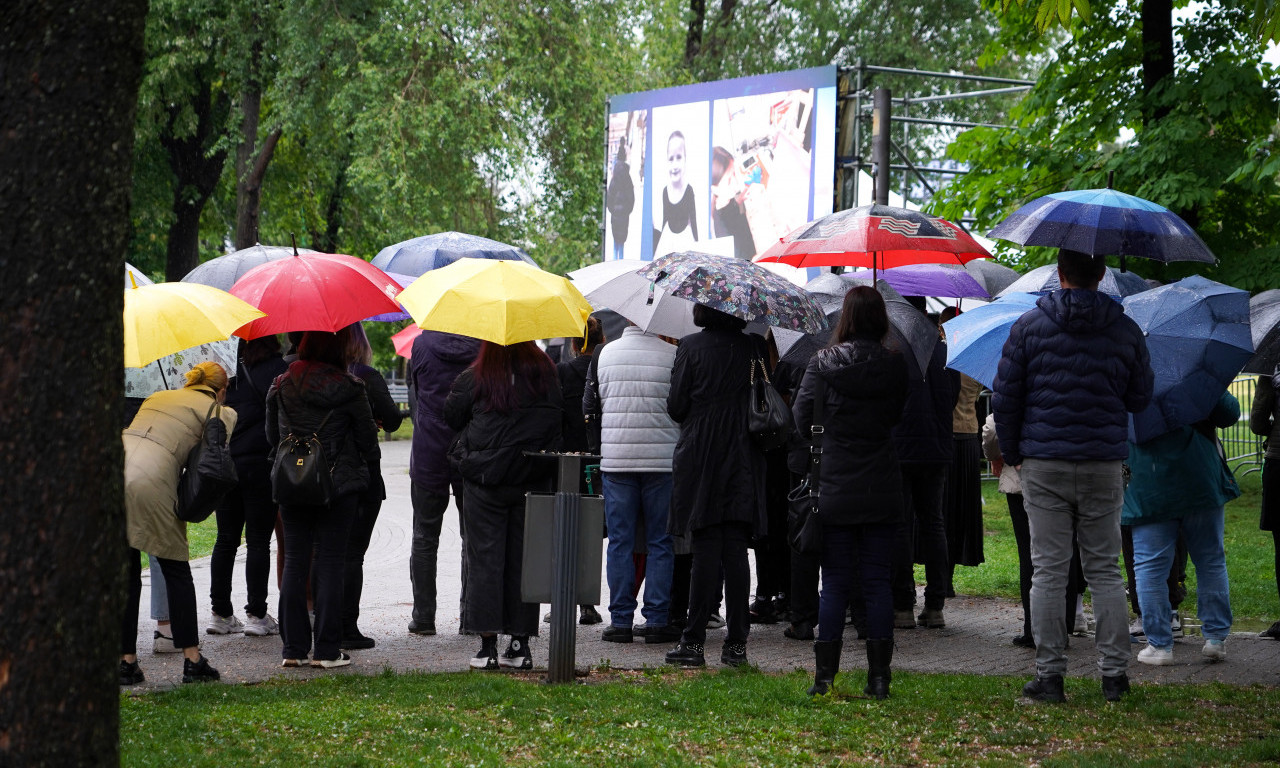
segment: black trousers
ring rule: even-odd
[[[483,634],[496,633],[527,637],[538,634],[539,604],[523,602],[521,588],[525,510],[525,489],[520,487],[479,485],[468,481],[464,483],[466,503],[463,508],[466,532],[465,541],[467,580],[462,626],[465,631]]]
[[[286,544],[286,560],[278,610],[283,648],[282,659],[304,659],[314,649],[313,660],[331,660],[339,657],[344,581],[344,559],[352,522],[357,513],[358,493],[348,493],[333,499],[329,506],[281,506]],[[314,623],[309,619],[307,609],[307,584],[309,574],[314,610]]]
[[[354,637],[359,634],[358,623],[363,583],[363,569],[365,557],[380,510],[382,499],[375,493],[364,493],[359,498],[357,512],[353,520],[347,544],[344,561],[344,576],[342,614],[342,632],[344,637]]]
[[[915,604],[914,562],[925,564],[926,584],[924,598],[925,607],[939,609],[944,607],[947,579],[948,551],[943,513],[943,496],[949,465],[942,463],[905,464],[901,465],[904,494],[904,514],[898,526],[891,572],[894,610],[911,610]]]
[[[189,562],[156,558],[164,577],[167,588],[170,619],[174,645],[179,648],[195,647],[199,645],[195,593]],[[141,554],[138,550],[129,548],[129,593],[121,623],[121,654],[136,654],[140,597],[141,593]]]
[[[688,624],[683,632],[683,642],[704,644],[706,639],[706,625],[720,594],[723,573],[727,632],[726,643],[744,643],[749,635],[748,604],[750,585],[750,572],[747,549],[750,538],[750,527],[744,523],[724,523],[692,531],[693,556],[690,589]]]
[[[234,563],[242,532],[246,549],[245,574],[247,596],[246,613],[261,618],[267,614],[268,581],[270,570],[270,543],[278,515],[278,508],[272,499],[269,467],[264,458],[260,466],[237,466],[240,482],[225,498],[216,510],[217,536],[210,561],[210,596],[212,612],[226,618],[234,613],[231,598]]]

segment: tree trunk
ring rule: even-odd
[[[690,0],[691,16],[686,37],[685,64],[686,68],[692,68],[693,64],[701,49],[703,33],[705,24],[706,6],[705,0]]]
[[[343,163],[335,177],[326,208],[325,223],[325,231],[311,230],[312,247],[322,252],[329,253],[338,253],[339,237],[343,222],[343,212],[347,187],[346,179],[349,166],[349,161]]]
[[[126,557],[121,446],[123,265],[128,238],[135,108],[142,67],[146,1],[8,0],[0,5],[0,257],[5,290],[0,293],[0,343],[7,359],[0,371],[0,445],[0,498],[5,502],[0,533],[0,766],[118,766],[119,718],[117,670]]]
[[[277,127],[266,138],[260,150],[256,147],[260,121],[262,92],[261,73],[263,46],[262,37],[256,37],[251,46],[249,74],[241,99],[241,140],[237,150],[236,165],[237,192],[236,221],[233,242],[236,250],[251,247],[259,242],[259,222],[262,182],[283,129]],[[256,11],[253,16],[255,29],[262,22]]]
[[[237,217],[234,244],[237,249],[249,248],[258,243],[261,194],[261,187],[269,164],[273,156],[274,149],[282,133],[282,128],[277,128],[268,135],[247,174],[239,177],[237,188]]]
[[[1169,114],[1170,106],[1157,107],[1149,101],[1154,90],[1163,79],[1174,74],[1172,0],[1143,0],[1141,12],[1143,91],[1148,100],[1144,106],[1144,126]]]
[[[169,123],[160,140],[167,153],[170,167],[174,175],[172,212],[176,218],[170,228],[167,246],[166,281],[179,281],[199,264],[199,221],[204,207],[215,188],[225,165],[227,153],[225,149],[211,151],[220,134],[222,118],[226,108],[225,97],[219,97],[216,106],[209,78],[205,76],[192,104],[197,120],[193,135],[179,138],[174,135],[180,111],[179,104],[169,108]]]

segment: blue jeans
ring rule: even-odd
[[[1189,514],[1177,519],[1134,525],[1132,530],[1137,591],[1143,619],[1143,627],[1150,645],[1163,649],[1172,648],[1171,608],[1166,580],[1174,557],[1179,531],[1183,532],[1188,553],[1195,566],[1197,582],[1197,616],[1201,623],[1202,634],[1206,639],[1221,640],[1226,638],[1233,620],[1223,542],[1224,530],[1224,507]]]
[[[643,614],[647,624],[657,627],[668,625],[674,562],[672,538],[667,529],[672,489],[672,475],[668,473],[628,473],[606,472],[602,474],[606,526],[609,538],[606,571],[610,593],[611,625],[619,627],[632,627],[637,604],[633,553],[635,549],[637,521],[643,520],[647,551],[645,569]]]
[[[821,557],[822,567],[822,586],[819,604],[819,620],[817,640],[821,642],[840,640],[843,634],[846,611],[853,597],[853,585],[860,577],[870,639],[891,639],[893,635],[893,603],[890,586],[890,574],[896,523],[846,526],[824,526]]]

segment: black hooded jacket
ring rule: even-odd
[[[870,339],[855,339],[820,350],[808,364],[793,403],[793,413],[799,435],[807,437],[814,422],[815,400],[819,379],[826,383],[823,423],[825,429],[820,476],[820,512],[825,525],[853,525],[895,522],[900,518],[903,502],[899,461],[890,432],[902,416],[908,388],[907,364],[901,355]],[[806,472],[810,455],[807,444],[790,452],[789,463],[794,472]]]

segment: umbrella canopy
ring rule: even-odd
[[[421,330],[416,323],[411,323],[400,331],[392,335],[391,338],[395,353],[407,359],[411,359],[411,352],[414,341],[421,332]]]
[[[696,252],[681,252],[662,257],[650,263],[640,274],[675,297],[702,304],[745,320],[793,330],[817,332],[828,328],[825,315],[803,288],[751,262]]]
[[[314,253],[270,261],[250,270],[232,286],[231,293],[266,312],[267,316],[243,327],[235,334],[247,339],[293,331],[337,331],[350,324],[379,313],[400,311],[396,298],[400,291],[399,286],[380,270],[361,259],[339,254]]]
[[[262,312],[224,291],[204,285],[175,282],[139,286],[125,290],[124,317],[125,366],[142,367],[163,357],[209,342],[226,339],[241,326],[263,316]]]
[[[879,276],[903,296],[926,296],[946,298],[991,298],[988,293],[973,276],[963,269],[936,264],[913,264],[879,271]],[[869,284],[873,272],[860,272],[849,275],[848,279],[861,280]]]
[[[924,263],[945,263],[962,264],[977,258],[990,257],[989,253],[964,230],[947,220],[904,208],[870,205],[829,214],[791,232],[755,259],[759,262],[777,261],[799,267],[832,266],[860,266],[878,269]]]
[[[1255,352],[1243,369],[1243,373],[1266,375],[1271,376],[1280,364],[1280,289],[1271,289],[1255,295],[1250,301],[1250,323]]]
[[[1016,270],[990,259],[974,259],[959,267],[969,273],[982,287],[990,297],[995,297],[1021,277]],[[943,265],[952,268],[957,268],[953,265]]]
[[[1008,338],[1011,327],[1022,315],[1033,308],[1040,297],[1034,294],[1006,292],[990,303],[969,310],[942,324],[948,340],[948,354],[947,367],[963,373],[992,389],[1004,345]]]
[[[1053,193],[1037,199],[1021,207],[993,229],[989,236],[1025,245],[1051,246],[1097,255],[1127,255],[1167,262],[1186,261],[1216,263],[1216,258],[1193,229],[1174,213],[1155,203],[1111,189],[1089,189]]]
[[[505,345],[546,338],[581,336],[592,308],[580,292],[565,278],[518,261],[463,258],[452,264],[432,271],[409,286],[399,298],[420,328],[458,334]]]
[[[671,296],[637,272],[648,264],[639,260],[616,260],[592,265],[569,274],[575,284],[595,309],[609,309],[619,314],[646,332],[677,338],[696,332],[700,329],[693,323],[692,312],[694,304],[690,301]],[[609,277],[601,283],[601,276]]]
[[[182,282],[197,283],[216,287],[229,292],[234,284],[250,270],[267,262],[285,258],[296,254],[312,254],[317,252],[309,249],[297,249],[286,246],[273,246],[258,244],[202,263],[182,278]]]
[[[410,319],[410,315],[401,307],[400,311],[383,313],[372,316],[364,319],[367,321],[380,322],[402,322]],[[398,285],[401,290],[408,287],[418,277],[396,273],[387,272],[387,276]]]
[[[384,271],[416,276],[447,266],[463,258],[499,260],[515,260],[536,266],[536,262],[520,248],[483,237],[450,231],[410,239],[384,248],[373,258],[372,263]]]
[[[1248,293],[1198,276],[1193,276],[1125,299],[1124,310],[1144,332],[1155,378],[1152,401],[1147,409],[1132,415],[1130,422],[1130,440],[1140,443],[1206,418],[1219,398],[1253,353]]]
[[[1047,293],[1061,288],[1056,265],[1051,264],[1036,268],[1028,272],[1003,290],[1000,295],[1015,293]],[[1106,267],[1106,273],[1098,286],[1098,290],[1105,293],[1118,300],[1125,297],[1150,290],[1151,286],[1141,277],[1131,272],[1121,271],[1112,267]]]

